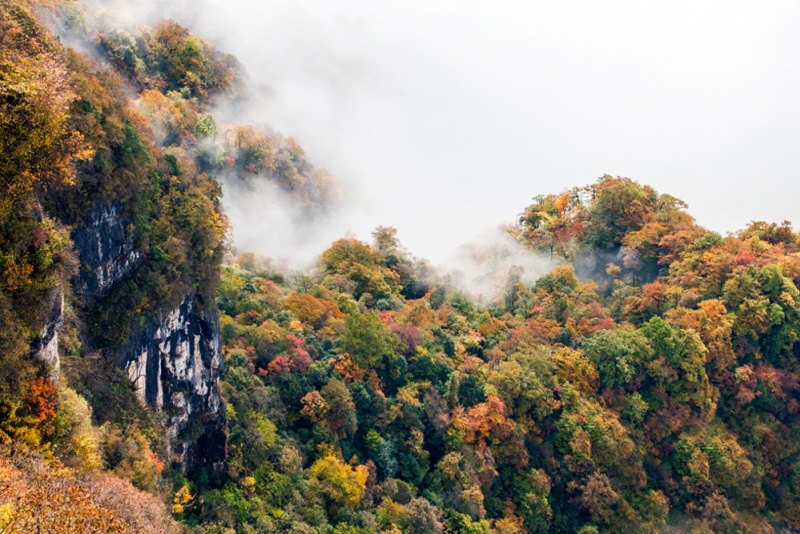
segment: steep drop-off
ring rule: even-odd
[[[167,153],[156,144],[150,123],[132,106],[124,81],[105,66],[65,48],[43,28],[24,3],[10,2],[0,6],[0,147],[3,153],[0,169],[4,190],[0,212],[0,270],[5,274],[0,292],[5,330],[3,341],[6,384],[2,395],[3,413],[12,422],[18,413],[22,422],[42,418],[36,440],[50,438],[49,415],[36,414],[30,398],[37,374],[59,380],[60,357],[70,358],[68,369],[93,361],[113,363],[136,383],[127,387],[162,420],[167,430],[163,439],[154,431],[151,440],[163,442],[167,461],[190,473],[204,466],[217,473],[225,457],[225,414],[216,381],[221,362],[218,317],[213,297],[218,280],[225,223],[219,207],[220,189],[213,178],[200,172],[179,148]],[[81,384],[78,376],[61,376],[83,390],[93,403],[109,403],[108,395]],[[114,411],[97,406],[96,423],[123,424]],[[68,348],[60,348],[59,334],[66,312],[71,316]],[[84,370],[84,376],[98,376],[101,370]],[[9,421],[7,435],[18,433]],[[123,391],[111,392],[123,399]]]
[[[92,304],[107,293],[113,285],[127,278],[143,259],[141,251],[136,248],[135,237],[131,229],[133,225],[132,217],[122,217],[121,206],[114,204],[97,203],[72,233],[72,238],[79,255],[80,263],[79,271],[74,281],[73,290],[86,304]]]
[[[170,459],[178,462],[189,472],[205,465],[218,472],[225,457],[225,417],[217,383],[221,363],[218,313],[215,307],[200,311],[195,305],[195,293],[189,291],[178,307],[148,314],[136,314],[140,321],[132,327],[128,340],[119,348],[108,353],[131,379],[140,400],[157,412],[165,414],[166,442]],[[73,240],[80,259],[80,269],[73,283],[73,292],[81,300],[87,313],[119,284],[129,279],[146,258],[138,247],[133,218],[124,216],[122,206],[102,203],[94,207],[73,232]]]
[[[218,382],[221,360],[219,317],[217,310],[200,311],[193,309],[193,298],[190,294],[178,308],[160,316],[148,318],[142,328],[135,332],[122,352],[120,362],[134,385],[139,397],[155,410],[165,414],[166,434],[171,456],[192,471],[201,466],[207,466],[218,472],[225,459],[225,414],[220,397]]]

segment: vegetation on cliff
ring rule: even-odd
[[[0,522],[2,531],[28,532],[33,521],[46,530],[70,510],[70,500],[87,503],[74,517],[80,523],[85,512],[87,525],[104,516],[103,494],[116,488],[135,497],[136,489],[126,490],[121,481],[99,473],[113,473],[142,490],[170,494],[173,488],[162,479],[165,438],[154,415],[140,404],[127,377],[116,366],[115,353],[144,318],[175,308],[191,293],[198,305],[214,309],[226,223],[219,206],[220,187],[213,178],[197,169],[192,157],[177,149],[167,151],[157,145],[150,123],[127,98],[123,79],[87,56],[65,48],[41,25],[26,3],[11,1],[0,5],[0,178],[4,192],[0,197],[0,310],[3,326],[0,336],[0,443],[14,445],[3,449],[4,484],[14,482],[21,493],[16,501],[4,492]],[[70,235],[97,206],[111,206],[128,225],[124,230],[135,238],[133,255],[136,259],[104,293],[92,296],[72,294],[72,281],[83,274]],[[37,357],[43,330],[60,328],[61,373],[57,382],[53,363]],[[105,525],[118,531],[139,531],[157,527],[122,517]],[[51,513],[28,517],[35,506],[45,506],[37,492],[60,494]],[[177,526],[161,507],[160,521]]]
[[[0,505],[0,530],[27,531],[33,506],[44,506],[36,491],[61,492],[48,516],[39,514],[38,528],[49,528],[70,512],[65,498],[87,503],[75,517],[93,531],[156,531],[178,527],[165,513],[136,522],[130,513],[103,500],[105,492],[118,490],[147,501],[114,477],[127,480],[140,490],[155,494],[179,507],[191,500],[179,474],[186,466],[171,465],[167,441],[202,438],[203,428],[190,427],[192,435],[166,437],[160,415],[145,408],[117,359],[119,352],[149,319],[175,309],[190,296],[194,307],[213,310],[227,224],[220,207],[221,187],[211,172],[238,180],[271,179],[309,211],[321,211],[336,195],[332,179],[312,166],[297,143],[265,128],[242,125],[219,126],[207,109],[216,98],[232,98],[240,87],[237,62],[171,20],[152,28],[123,29],[107,11],[88,9],[74,1],[32,2],[14,0],[0,5],[0,211],[0,318],[0,438],[5,482],[18,480],[21,497],[14,503],[6,492]],[[65,36],[82,41],[91,54],[63,47],[41,21]],[[46,342],[60,354],[61,375],[43,355],[44,332],[57,333]],[[118,257],[109,257],[106,231],[125,235]],[[86,256],[97,255],[98,265],[78,264]],[[85,249],[76,249],[71,238],[80,234]]]

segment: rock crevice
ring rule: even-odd
[[[55,287],[50,292],[44,323],[40,336],[31,343],[34,358],[45,366],[48,375],[54,380],[58,379],[60,367],[60,361],[58,351],[58,335],[63,323],[64,293],[61,287]]]

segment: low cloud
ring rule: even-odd
[[[327,170],[344,185],[343,216],[329,227],[351,231],[364,239],[377,224],[395,226],[410,250],[437,263],[446,260],[460,244],[523,211],[532,196],[590,182],[604,173],[629,176],[687,201],[698,222],[722,233],[742,228],[752,219],[798,221],[800,211],[790,195],[797,181],[800,110],[796,96],[800,88],[800,71],[795,66],[800,39],[792,22],[800,15],[800,5],[794,2],[714,4],[680,1],[662,5],[627,1],[538,4],[508,0],[496,3],[448,0],[391,4],[349,0],[136,1],[115,2],[140,21],[171,17],[187,25],[244,63],[250,86],[250,98],[217,113],[226,121],[270,124],[285,135],[296,137],[316,165]],[[225,206],[240,212],[230,192]],[[307,246],[290,239],[285,246]]]
[[[551,270],[555,265],[550,258],[533,252],[525,248],[500,227],[483,233],[467,244],[462,245],[452,256],[438,266],[440,276],[445,276],[458,288],[468,293],[479,304],[494,304],[514,282],[520,281],[528,285]]]

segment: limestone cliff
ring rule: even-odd
[[[128,277],[142,259],[142,255],[135,245],[135,237],[132,229],[132,216],[124,214],[123,208],[113,203],[101,203],[92,208],[81,224],[77,225],[72,236],[80,258],[80,270],[74,282],[73,292],[87,303],[92,303],[104,295],[116,283]]]
[[[90,402],[96,422],[107,422],[128,439],[128,428],[138,427],[149,446],[161,447],[153,420],[165,420],[168,428],[167,444],[171,457],[187,471],[206,465],[216,467],[224,458],[225,416],[216,381],[221,361],[215,295],[227,226],[220,205],[221,188],[213,177],[198,170],[191,143],[213,132],[213,117],[197,108],[205,93],[179,106],[206,121],[202,136],[198,124],[181,126],[187,133],[186,146],[160,147],[153,132],[160,129],[134,101],[137,90],[146,87],[125,79],[125,72],[114,72],[114,65],[88,50],[96,41],[95,28],[76,3],[5,0],[0,1],[0,63],[10,67],[0,72],[0,291],[0,426],[17,417],[30,426],[30,442],[50,438],[41,423],[46,417],[25,405],[30,395],[41,396],[50,417],[53,391],[45,376],[56,378],[61,367],[63,381]],[[148,52],[147,76],[159,81],[152,92],[168,87],[183,95],[181,85],[163,85],[196,76],[196,53],[184,68],[166,67],[171,56],[155,58]],[[76,32],[85,33],[88,54],[69,49],[37,17],[41,15],[53,23],[68,10]],[[225,79],[232,83],[234,74],[221,55],[202,45],[208,73],[195,86],[206,88],[206,80]],[[134,362],[141,400],[161,415],[149,418],[120,376]],[[171,22],[164,26],[166,32],[191,48],[200,42]],[[147,50],[167,50],[155,34]]]
[[[203,311],[196,309],[192,295],[188,295],[178,308],[160,316],[148,318],[143,327],[134,334],[122,353],[120,362],[125,368],[141,399],[154,409],[164,414],[171,457],[182,464],[187,472],[205,466],[217,471],[225,458],[225,416],[220,397],[218,381],[221,360],[218,311],[214,309]]]
[[[114,354],[109,354],[127,373],[136,388],[139,398],[156,412],[162,413],[167,429],[167,444],[172,461],[179,462],[187,473],[203,466],[218,471],[225,457],[225,435],[226,421],[218,386],[218,378],[221,362],[219,327],[219,317],[216,308],[200,311],[193,293],[189,293],[176,309],[140,319],[139,325],[134,328],[126,344]],[[80,260],[80,270],[74,281],[73,291],[83,302],[87,311],[115,286],[129,277],[144,259],[137,246],[131,218],[119,205],[101,204],[92,209],[81,224],[74,229],[73,238]],[[49,353],[43,341],[50,339],[43,335],[42,358]]]
[[[34,340],[31,346],[35,359],[43,364],[47,372],[52,379],[57,380],[60,366],[60,361],[58,353],[58,334],[63,322],[64,292],[59,286],[51,290],[47,303],[45,318],[39,338]]]

